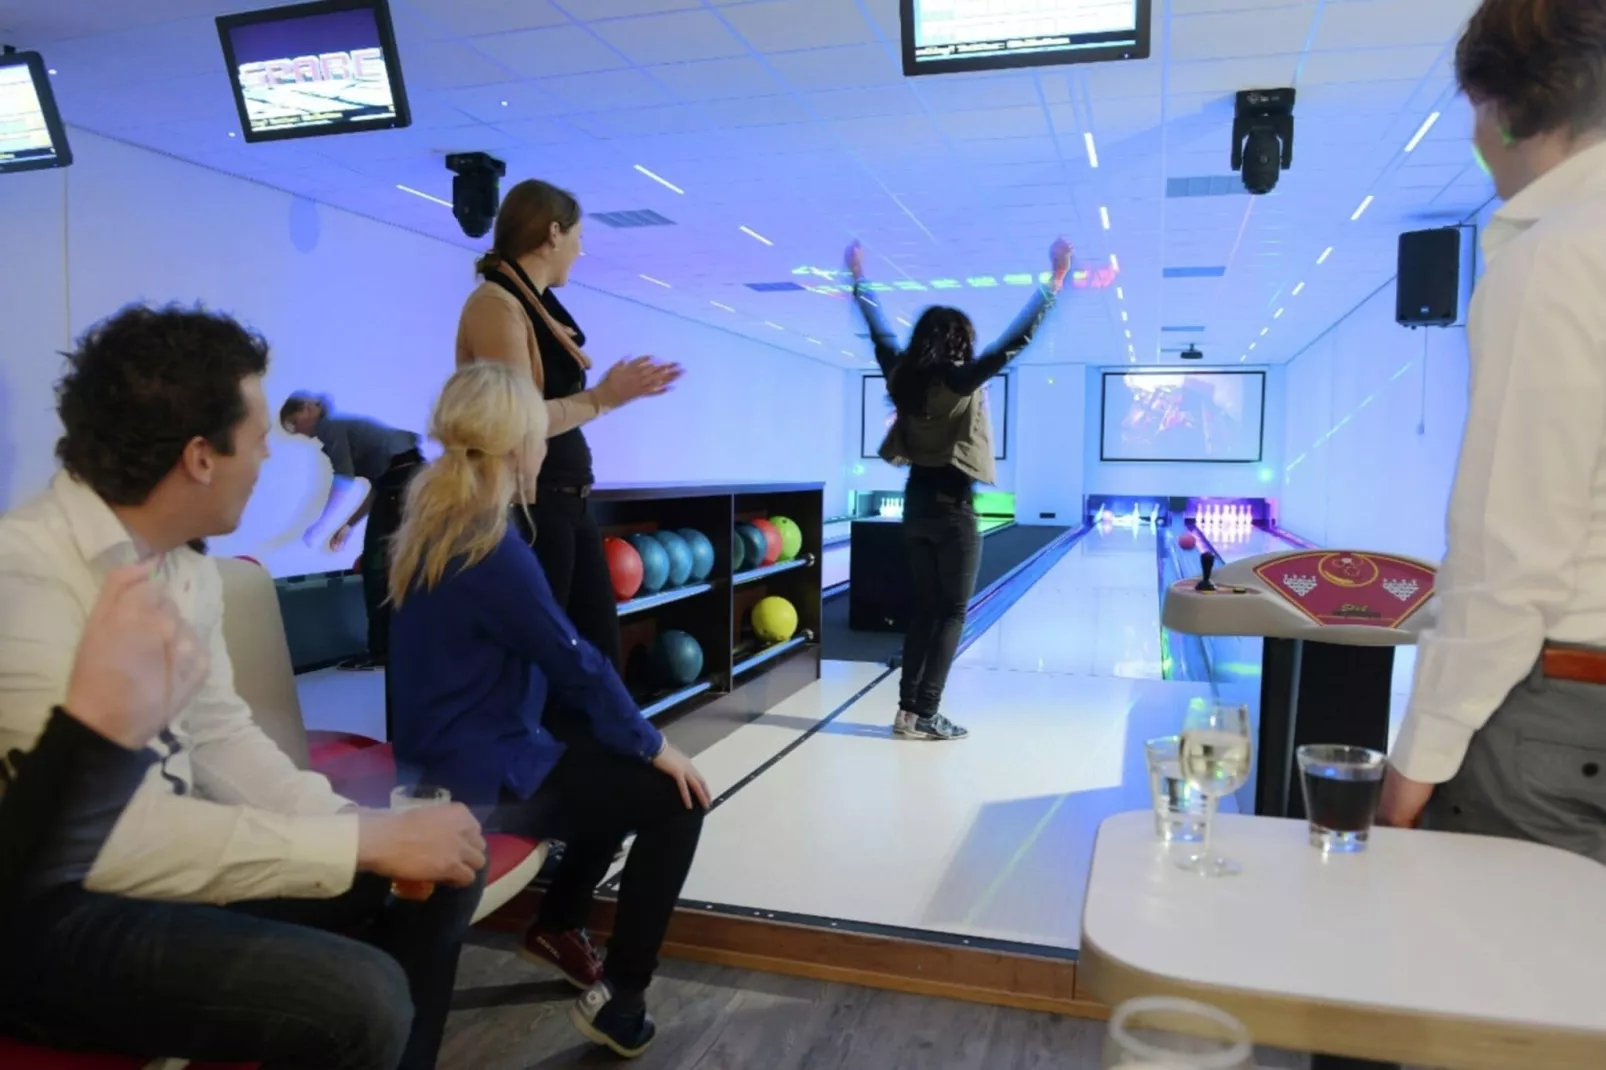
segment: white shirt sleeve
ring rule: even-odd
[[[1550,627],[1573,593],[1575,563],[1585,540],[1595,477],[1606,432],[1606,295],[1589,283],[1604,277],[1597,252],[1566,235],[1547,235],[1541,240],[1513,244],[1492,262],[1482,284],[1469,332],[1471,395],[1464,441],[1450,502],[1446,558],[1437,578],[1437,620],[1421,637],[1411,702],[1392,757],[1393,766],[1410,779],[1439,784],[1456,775],[1473,735],[1535,665]]]
[[[232,786],[232,797],[219,803],[173,792],[159,764],[151,769],[106,840],[84,884],[89,890],[152,899],[217,902],[276,897],[333,897],[349,889],[354,878],[358,846],[358,816],[354,813],[334,813],[333,792],[305,780],[264,736],[259,746],[248,742],[251,733],[234,725],[217,699],[201,716],[203,743],[195,755],[195,764],[206,764],[199,751],[216,746],[227,757],[213,782]],[[34,745],[53,707],[64,701],[72,661],[88,612],[82,600],[65,581],[49,573],[50,562],[30,553],[8,553],[0,562],[0,747],[27,751]],[[247,798],[288,800],[300,809],[290,813],[244,803]],[[265,772],[253,776],[240,770],[248,755],[262,759]],[[226,656],[221,659],[222,682],[232,691]]]

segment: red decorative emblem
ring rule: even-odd
[[[1435,570],[1410,560],[1386,554],[1351,551],[1313,551],[1289,555],[1258,566],[1254,571],[1272,592],[1288,601],[1321,626],[1348,625],[1397,628],[1432,596]]]

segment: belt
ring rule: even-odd
[[[1541,668],[1546,677],[1562,680],[1606,686],[1606,649],[1546,644],[1541,655]]]
[[[585,499],[589,497],[592,490],[592,485],[562,485],[540,484],[537,489],[538,495],[545,494],[558,494]]]

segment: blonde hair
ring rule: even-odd
[[[505,537],[510,504],[525,501],[525,489],[532,484],[544,450],[547,427],[546,407],[532,380],[499,363],[483,362],[461,367],[445,384],[431,416],[429,434],[444,447],[443,455],[412,481],[407,494],[403,521],[391,544],[390,602],[399,607],[414,587],[435,588],[445,577],[449,567],[469,568],[489,555]]]

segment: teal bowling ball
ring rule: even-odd
[[[732,539],[732,572],[742,572],[746,566],[746,559],[747,549],[746,544],[739,531],[733,530]]]
[[[651,595],[663,590],[670,576],[670,562],[668,553],[660,542],[651,535],[636,533],[626,536],[628,542],[636,549],[642,560],[643,566],[643,581],[639,591],[639,595]]]
[[[687,583],[693,568],[693,556],[691,547],[679,533],[669,530],[659,530],[652,535],[663,547],[668,557],[669,571],[667,585],[672,588],[678,588]]]
[[[663,687],[684,687],[696,682],[702,673],[704,662],[704,653],[696,639],[686,632],[674,628],[660,633],[654,643],[651,654],[652,672],[657,682]]]
[[[682,528],[678,533],[688,544],[692,554],[691,582],[704,582],[712,572],[715,565],[715,549],[710,539],[701,532],[690,528]]]
[[[751,523],[741,522],[736,525],[737,534],[744,543],[744,568],[748,570],[760,568],[768,552],[767,539],[761,529]]]

